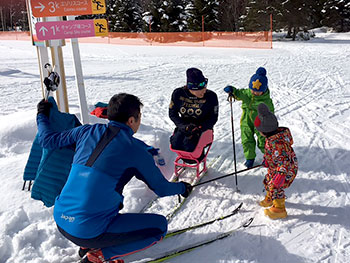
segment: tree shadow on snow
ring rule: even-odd
[[[350,151],[344,149],[334,148],[326,149],[318,147],[299,147],[294,147],[298,159],[299,165],[299,170],[305,172],[322,172],[330,174],[338,175],[342,173],[348,174],[350,171],[350,167],[349,163],[350,157]]]
[[[333,207],[317,205],[311,205],[300,203],[292,203],[286,201],[286,207],[292,209],[304,210],[301,214],[297,215],[289,214],[287,219],[292,219],[296,218],[304,222],[314,223],[312,222],[320,223],[326,226],[329,225],[339,225],[345,227],[346,229],[350,229],[350,223],[349,219],[350,213],[350,206],[338,207]]]

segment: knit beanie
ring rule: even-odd
[[[258,114],[256,118],[255,117],[254,125],[258,131],[265,133],[268,133],[277,130],[278,126],[278,122],[276,116],[272,113],[270,111],[266,104],[262,103],[257,106]]]
[[[187,88],[191,90],[200,90],[206,87],[208,79],[204,77],[202,71],[196,68],[190,68],[186,70],[187,80]]]
[[[268,88],[268,80],[266,76],[267,73],[265,68],[263,67],[259,67],[256,72],[251,78],[249,84],[249,88],[254,91],[261,92],[265,92]]]

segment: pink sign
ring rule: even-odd
[[[77,38],[87,37],[102,36],[107,36],[108,34],[107,22],[106,19],[95,19],[93,20],[82,20],[62,21],[40,22],[36,23],[35,27],[38,39],[41,40],[52,40],[56,39]]]

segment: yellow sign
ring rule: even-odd
[[[106,7],[105,0],[91,0],[92,14],[102,14],[106,13]]]
[[[94,23],[95,35],[98,36],[108,36],[108,24],[106,19],[94,19]]]

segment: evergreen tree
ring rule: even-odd
[[[310,4],[310,11],[311,9],[310,16],[310,23],[311,23],[310,27],[314,28],[322,26],[321,22],[323,18],[323,14],[322,11],[324,7],[324,5],[327,0],[321,0],[317,1],[311,1]]]
[[[164,32],[180,32],[186,30],[186,22],[185,5],[184,0],[170,0],[166,1],[163,1],[162,6],[162,8],[164,11],[163,15],[161,19],[161,30]]]
[[[274,21],[278,21],[282,18],[282,13],[280,7],[279,1],[271,0],[250,0],[246,8],[246,14],[241,17],[241,23],[243,24],[244,30],[249,31],[270,31],[270,15],[272,14]]]
[[[240,18],[245,12],[245,10],[248,0],[219,0],[219,31],[238,31],[239,29],[239,24]]]
[[[307,0],[309,1],[303,0],[289,0],[284,2],[283,2],[281,6],[281,10],[283,15],[281,21],[281,25],[287,27],[288,31],[287,37],[291,37],[295,41],[296,36],[300,29],[309,28],[312,26],[311,17],[312,11],[312,7],[315,1]]]
[[[119,0],[113,0],[115,1],[110,1],[109,18],[110,27],[110,31],[121,32],[140,32],[142,29],[142,21],[141,8],[140,3],[136,0],[131,1]]]
[[[162,31],[161,22],[164,12],[163,5],[163,0],[150,0],[148,4],[147,3],[145,11],[146,10],[143,14],[143,19],[145,22],[144,27],[144,31],[149,32],[149,31],[154,32],[160,32]]]
[[[333,28],[338,32],[345,32],[350,31],[350,1],[338,0],[327,0],[324,4],[323,11],[324,15],[324,19],[322,20],[322,24]]]
[[[189,4],[186,9],[187,9],[189,17],[188,18],[188,31],[202,31],[202,16],[204,19],[204,31],[218,31],[219,25],[219,18],[218,20],[219,12],[219,2],[216,0],[191,0]]]

